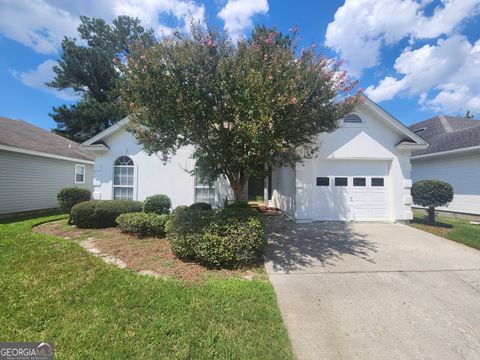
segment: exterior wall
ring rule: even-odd
[[[61,188],[70,187],[80,187],[92,190],[93,176],[93,165],[86,164],[51,158],[0,150],[0,214],[29,211],[53,208],[57,208],[56,195]],[[75,164],[86,165],[85,184],[74,184],[74,178]]]
[[[295,215],[295,170],[289,167],[282,167],[272,171],[272,199],[268,201],[268,206],[274,207],[278,208],[286,213],[292,217],[296,216]],[[267,188],[266,193],[268,194]]]
[[[434,157],[426,158],[412,159],[412,177],[414,181],[429,179],[435,179],[444,181],[450,183],[454,190],[454,198],[448,207],[438,208],[442,210],[472,214],[480,214],[480,155],[477,151],[466,154]]]
[[[314,158],[306,161],[303,165],[297,165],[295,187],[296,207],[295,218],[299,221],[308,221],[317,220],[325,204],[321,204],[315,201],[316,181],[316,176],[321,173],[326,161],[339,164],[346,161],[361,166],[373,162],[388,162],[389,168],[387,178],[389,189],[390,206],[387,218],[391,221],[412,219],[410,190],[411,186],[410,173],[411,169],[409,159],[410,151],[400,150],[395,147],[404,137],[394,131],[368,107],[363,106],[356,112],[362,119],[364,124],[350,124],[342,126],[333,133],[329,134],[323,134],[319,136],[319,150]],[[346,199],[334,199],[338,212],[343,211],[337,207],[345,203]],[[353,175],[359,170],[352,164],[348,175]]]
[[[194,201],[194,177],[188,172],[194,168],[195,162],[190,157],[192,148],[182,148],[177,153],[166,165],[156,156],[145,153],[140,145],[136,143],[132,135],[126,131],[120,130],[106,137],[103,141],[111,148],[103,154],[97,154],[95,163],[94,190],[94,198],[105,200],[113,199],[113,163],[119,156],[128,156],[134,161],[134,180],[133,199],[143,201],[148,196],[156,194],[166,194],[171,198],[173,208],[179,205],[191,205]],[[220,205],[225,197],[232,197],[230,188],[226,180],[222,179],[215,183],[216,190],[215,203]]]

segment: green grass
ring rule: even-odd
[[[469,246],[480,250],[480,225],[474,225],[470,224],[470,220],[453,219],[436,215],[436,226],[434,227],[426,224],[425,216],[423,211],[414,211],[414,220],[410,225],[423,230]]]
[[[178,280],[163,280],[145,276],[107,264],[85,251],[75,242],[42,234],[32,233],[31,228],[34,224],[63,217],[53,216],[0,224],[0,341],[54,341],[57,359],[291,359],[292,355],[287,335],[277,306],[273,288],[269,282],[261,279],[250,281],[235,278],[225,279],[210,278],[201,284],[189,285]]]

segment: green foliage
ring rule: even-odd
[[[234,268],[247,264],[260,256],[266,243],[264,224],[259,214],[256,210],[244,208],[214,210],[202,210],[190,208],[173,216],[167,224],[167,236],[171,243],[172,250],[179,258],[197,261],[205,266],[217,268]]]
[[[198,210],[211,210],[212,208],[212,206],[208,203],[201,202],[197,202],[189,206],[189,209]]]
[[[122,98],[131,120],[129,129],[149,153],[158,153],[167,161],[181,146],[194,145],[193,157],[198,165],[195,172],[204,179],[211,181],[221,176],[227,177],[237,200],[242,198],[245,185],[251,176],[265,177],[269,168],[295,164],[314,155],[317,147],[317,134],[334,131],[338,125],[338,120],[351,111],[357,102],[359,96],[350,94],[356,85],[340,70],[340,64],[318,54],[313,47],[301,52],[297,50],[298,34],[284,35],[273,28],[257,27],[250,38],[233,45],[228,36],[194,25],[190,36],[178,33],[161,38],[160,42],[143,52],[137,52],[119,66],[125,81],[122,85]]]
[[[138,212],[142,211],[142,202],[127,200],[93,200],[82,202],[72,207],[71,212],[71,222],[81,228],[103,228],[116,226],[116,219],[120,214]]]
[[[74,187],[72,188],[64,188],[59,191],[56,196],[58,205],[62,211],[66,212],[70,212],[71,208],[75,205],[81,202],[91,200],[91,194],[90,190],[81,188]]]
[[[54,339],[58,345],[57,358],[108,360],[106,359],[247,359],[280,360],[293,359],[287,332],[283,324],[272,285],[264,279],[255,278],[250,281],[220,276],[211,276],[205,281],[189,284],[177,279],[158,279],[109,265],[84,250],[73,241],[54,236],[32,232],[32,225],[61,218],[66,225],[65,216],[55,216],[0,224],[0,282],[1,286],[0,327],[3,339]]]
[[[157,194],[159,195],[154,195],[147,197],[143,204],[143,210],[145,213],[168,214],[170,211],[171,206],[171,202],[170,198],[166,195],[162,194]]]
[[[175,207],[172,212],[172,214],[178,214],[180,212],[184,211],[188,209],[188,206],[184,205],[180,205],[176,207]]]
[[[115,64],[112,60],[117,57],[123,57],[132,53],[132,44],[139,48],[152,45],[155,41],[152,30],[145,31],[139,20],[125,16],[120,16],[113,21],[113,25],[106,24],[104,20],[82,16],[78,31],[81,39],[85,44],[79,44],[75,39],[65,38],[62,43],[62,55],[58,66],[54,66],[55,79],[47,85],[60,90],[70,88],[77,92],[81,97],[77,104],[54,107],[51,116],[57,123],[58,128],[53,131],[78,142],[84,141],[126,116],[126,113],[119,103],[119,87],[121,80]]]
[[[250,206],[247,201],[237,201],[231,202],[225,201],[224,204],[224,208],[234,209],[241,208],[250,208]]]
[[[425,207],[432,207],[434,208],[442,206],[447,206],[453,199],[454,194],[453,189],[451,185],[445,182],[437,180],[421,180],[413,184],[411,191],[413,202],[418,205]]]
[[[169,219],[169,215],[165,214],[161,214],[138,212],[133,213],[127,213],[119,215],[116,219],[116,222],[121,230],[126,233],[133,234],[144,237],[144,236],[163,237],[165,234],[165,224]]]

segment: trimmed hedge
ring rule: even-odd
[[[198,210],[211,210],[212,208],[212,206],[210,204],[202,202],[198,202],[189,206],[189,209]]]
[[[163,237],[165,234],[165,223],[169,220],[170,216],[166,214],[157,214],[151,213],[138,212],[134,213],[127,213],[119,215],[116,219],[119,228],[124,232],[130,234],[134,234],[142,237],[147,236]]]
[[[162,194],[157,194],[159,195],[154,195],[147,197],[143,204],[143,212],[148,213],[165,214],[169,214],[171,206],[171,202],[170,198],[166,195]]]
[[[264,225],[260,215],[257,210],[246,208],[223,209],[217,210],[200,210],[191,208],[176,213],[167,224],[166,229],[168,238],[171,244],[172,251],[181,259],[196,261],[208,267],[221,268],[235,268],[249,263],[260,256],[266,243]]]
[[[81,202],[91,200],[91,191],[87,189],[73,187],[71,188],[64,188],[58,191],[56,197],[58,205],[61,210],[65,212],[70,212],[71,208],[75,205]]]
[[[136,212],[142,212],[142,202],[127,200],[92,200],[88,201],[82,202],[72,207],[71,212],[71,222],[81,228],[103,228],[116,226],[115,220],[120,214]]]
[[[420,180],[422,181],[415,182],[412,186],[411,192],[413,201],[416,204],[425,207],[436,207],[445,206],[449,204],[453,199],[454,193],[452,186],[448,183],[438,180]]]

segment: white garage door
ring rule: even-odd
[[[315,213],[316,220],[373,221],[390,220],[391,204],[389,188],[389,161],[373,161],[331,160],[329,161],[318,161],[315,167],[316,178],[315,189]]]

